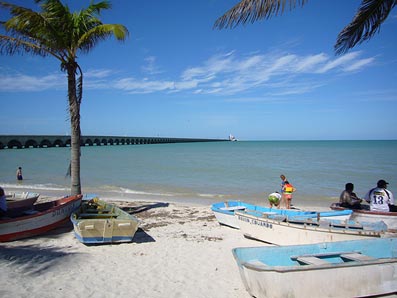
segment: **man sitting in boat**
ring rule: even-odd
[[[361,205],[360,204],[362,201],[362,199],[358,198],[356,194],[353,192],[354,188],[354,184],[352,183],[347,183],[345,186],[345,190],[341,193],[339,202],[341,207],[352,209],[361,209]]]
[[[370,190],[365,196],[365,200],[369,203],[370,203],[370,210],[373,211],[379,211],[383,212],[394,211],[396,206],[394,206],[394,197],[391,191],[387,190],[387,184],[390,184],[384,180],[379,180],[377,183],[377,187]]]

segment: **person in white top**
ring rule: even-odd
[[[393,195],[390,191],[386,189],[387,187],[388,182],[384,180],[379,180],[377,183],[377,187],[372,189],[366,194],[364,199],[369,203],[370,203],[370,210],[373,211],[377,211],[388,212],[390,211],[389,206],[390,205],[394,205],[394,199]]]

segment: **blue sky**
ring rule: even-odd
[[[305,6],[268,20],[224,30],[213,29],[214,21],[238,1],[228,0],[197,0],[193,1],[171,0],[148,0],[142,1],[112,0],[112,9],[101,14],[103,23],[121,23],[130,31],[129,39],[121,43],[112,38],[98,44],[91,53],[79,55],[78,61],[84,72],[84,88],[81,116],[82,133],[86,135],[111,135],[210,138],[227,138],[230,133],[242,140],[297,140],[350,139],[397,139],[397,41],[396,37],[397,9],[393,10],[379,32],[369,42],[365,42],[342,56],[334,56],[333,48],[337,35],[352,19],[361,1],[310,1]],[[2,115],[0,134],[69,134],[66,75],[60,71],[59,62],[51,57],[44,58],[26,55],[0,56],[0,108]],[[64,1],[73,9],[87,6],[89,1]],[[34,6],[33,1],[20,0],[12,3]],[[3,21],[8,16],[2,11],[0,16]]]

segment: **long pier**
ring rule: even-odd
[[[179,143],[202,142],[209,142],[230,141],[227,139],[209,139],[187,138],[150,137],[137,137],[115,136],[81,136],[81,146],[96,146],[119,145],[130,145],[153,144]],[[13,149],[36,148],[61,147],[70,147],[71,141],[70,136],[52,135],[0,135],[0,149]]]

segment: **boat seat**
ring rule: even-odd
[[[114,213],[82,213],[78,215],[79,220],[80,219],[89,218],[108,218],[117,217],[118,215]]]
[[[341,258],[351,261],[365,261],[374,260],[374,258],[369,256],[358,253],[346,253],[341,255]]]
[[[218,209],[223,210],[232,211],[237,210],[244,210],[247,208],[243,206],[232,206],[230,207],[222,207]]]
[[[245,264],[257,267],[258,266],[266,266],[266,264],[265,263],[260,261],[261,260],[251,260],[245,263]]]
[[[324,260],[317,257],[311,256],[304,256],[306,257],[301,256],[303,257],[298,257],[296,260],[300,263],[306,265],[319,265],[330,264],[330,263]]]

